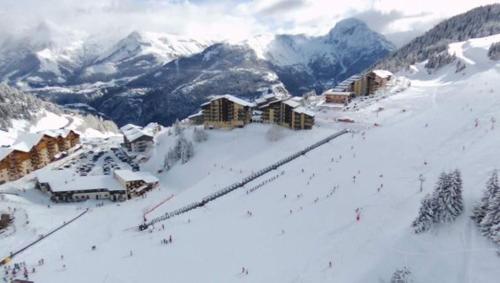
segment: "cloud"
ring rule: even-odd
[[[304,0],[284,0],[273,3],[269,6],[261,10],[256,13],[262,16],[278,15],[282,15],[284,13],[304,7],[308,3]]]
[[[42,0],[3,0],[0,9],[0,33],[21,33],[27,30],[31,30],[41,22],[50,22],[60,28],[110,36],[121,36],[133,30],[163,32],[194,37],[239,40],[259,34],[270,33],[303,33],[314,35],[327,33],[340,19],[354,16],[366,21],[371,28],[388,36],[402,39],[412,31],[416,34],[421,33],[437,20],[462,12],[479,5],[494,2],[496,0],[471,0],[467,1],[421,0],[415,2],[395,0],[230,0]]]

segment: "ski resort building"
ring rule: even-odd
[[[120,183],[120,185],[126,189],[127,194],[129,197],[141,195],[159,186],[159,180],[154,176],[149,173],[145,172],[132,171],[128,170],[115,170],[113,174],[115,179]]]
[[[146,192],[159,186],[159,180],[154,176],[146,172],[135,172],[128,170],[115,170],[113,176],[108,175],[86,176],[75,176],[67,172],[61,171],[56,174],[51,171],[42,172],[37,175],[36,180],[36,188],[50,195],[51,200],[58,202],[61,201],[65,202],[82,201],[92,199],[99,200],[108,199],[114,201],[123,201],[130,198],[144,194]]]
[[[147,149],[153,146],[154,142],[154,132],[150,129],[144,129],[138,125],[128,124],[120,128],[123,135],[123,146],[128,150],[134,152],[143,152]]]
[[[336,92],[350,92],[354,94],[354,96],[365,96],[373,94],[378,90],[386,86],[391,79],[393,75],[391,72],[384,70],[374,70],[362,75],[354,75],[343,81],[329,91]]]
[[[323,95],[325,98],[325,102],[328,103],[343,104],[345,105],[349,103],[354,95],[352,92],[337,92],[332,90],[328,90],[323,93]]]
[[[98,200],[105,199],[109,199],[115,201],[121,201],[126,200],[126,190],[113,177],[108,175],[90,176],[79,176],[69,177],[55,176],[52,174],[39,174],[36,179],[36,188],[50,195],[51,200],[58,202],[63,202],[82,201],[92,199]]]
[[[297,100],[293,98],[291,99],[286,98],[284,99],[272,101],[269,103],[261,106],[260,109],[262,112],[262,119],[263,123],[272,123],[276,124],[293,129],[297,130],[304,129],[311,129],[314,124],[314,119],[315,113],[306,109],[305,107],[301,106],[301,103]]]
[[[1,148],[0,153],[0,183],[18,179],[35,170],[40,169],[56,159],[58,154],[64,151],[72,149],[80,142],[79,135],[73,131],[66,132],[62,131],[57,133],[53,132],[47,133],[26,133],[20,134],[12,146]],[[64,146],[59,146],[60,141]]]
[[[372,94],[376,92],[378,90],[386,86],[389,81],[392,77],[393,76],[391,72],[384,70],[374,70],[370,72],[365,76],[365,77],[367,89],[368,94]]]
[[[251,122],[252,114],[252,108],[256,105],[231,95],[225,95],[215,96],[209,101],[201,105],[203,114],[203,119],[205,128],[226,128],[231,129],[237,127],[242,127]]]

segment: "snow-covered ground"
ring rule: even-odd
[[[500,64],[486,60],[486,49],[471,42],[462,45],[461,56],[468,58],[466,69],[458,74],[452,65],[430,75],[424,71],[409,75],[411,86],[402,92],[368,104],[358,111],[324,111],[318,114],[316,127],[310,131],[287,131],[283,139],[271,143],[266,138],[267,125],[253,125],[231,131],[212,130],[206,142],[195,144],[195,157],[186,164],[174,166],[170,171],[158,174],[161,184],[160,188],[141,198],[118,204],[107,202],[100,208],[94,202],[47,205],[46,196],[32,189],[27,177],[20,181],[1,186],[0,191],[15,192],[20,196],[4,195],[0,210],[14,207],[29,217],[28,225],[21,215],[16,219],[16,233],[1,238],[0,255],[5,255],[78,214],[86,207],[92,208],[88,214],[16,257],[13,262],[25,261],[31,267],[42,257],[46,261],[30,277],[37,282],[146,282],[150,281],[197,282],[388,282],[395,269],[408,266],[416,282],[469,282],[494,283],[500,278],[500,258],[496,255],[497,247],[480,235],[469,218],[473,205],[481,197],[486,179],[493,169],[500,167],[499,154],[500,126],[492,121],[500,119]],[[142,220],[142,213],[173,194],[173,198],[147,216],[153,217],[195,201],[328,135],[345,127],[353,128],[356,132],[336,139],[278,169],[285,174],[248,195],[242,188],[202,208],[166,221],[151,232],[139,232],[135,228]],[[432,191],[438,176],[443,170],[461,169],[464,182],[465,213],[454,223],[442,225],[424,234],[414,235],[410,227],[425,194]],[[156,173],[175,137],[164,134],[158,140],[158,146],[144,167]],[[355,119],[355,124],[336,123],[331,119],[339,115]],[[425,176],[424,191],[419,192],[419,174]],[[248,185],[248,189],[272,176],[265,176]],[[166,245],[160,242],[171,235],[174,243]],[[241,275],[242,266],[249,270],[248,275]],[[355,220],[358,207],[361,212],[360,221]]]

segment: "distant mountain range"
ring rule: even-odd
[[[107,48],[103,47],[98,40],[79,36],[78,32],[66,35],[50,25],[42,24],[35,30],[36,36],[6,39],[0,46],[0,79],[4,82],[21,88],[36,95],[60,104],[83,109],[111,118],[119,124],[131,122],[145,124],[151,121],[157,121],[168,124],[193,112],[210,95],[229,93],[242,97],[253,98],[269,92],[288,92],[294,95],[299,95],[312,90],[321,91],[352,75],[365,69],[393,51],[395,47],[381,35],[371,30],[361,21],[354,19],[340,21],[327,35],[316,37],[293,35],[259,36],[240,43],[216,42],[190,39],[166,34],[143,32],[134,32]]]

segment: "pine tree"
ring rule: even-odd
[[[479,204],[475,208],[474,206],[473,215],[470,217],[478,224],[480,224],[487,212],[489,202],[495,195],[500,189],[498,182],[498,174],[497,170],[494,170],[491,176],[488,180],[486,184],[486,190]]]
[[[436,190],[434,193],[434,197],[436,201],[436,212],[435,222],[439,223],[448,222],[452,222],[462,213],[464,209],[462,193],[462,182],[461,175],[459,170],[456,170],[450,173],[441,173]]]
[[[178,136],[177,135],[181,134],[182,130],[181,125],[180,127],[180,123],[178,119],[177,118],[173,126],[174,134],[174,135]]]
[[[414,229],[415,233],[421,233],[426,231],[430,229],[434,221],[435,206],[435,202],[431,195],[427,195],[422,201],[418,217],[413,221],[412,226]]]
[[[194,127],[193,134],[193,139],[194,141],[199,143],[207,140],[208,139],[208,135],[204,129],[196,127]]]
[[[486,210],[486,214],[480,223],[480,227],[482,234],[494,240],[499,234],[498,227],[500,223],[500,190],[498,190],[492,198],[488,201],[488,205]]]
[[[390,283],[409,283],[413,281],[411,278],[411,274],[410,270],[406,267],[401,268],[403,269],[399,269],[394,272],[391,278],[391,279]]]

